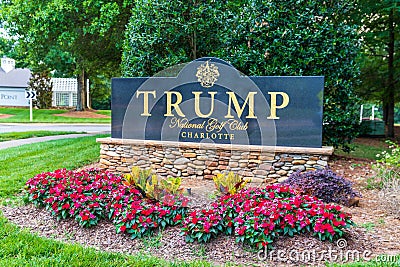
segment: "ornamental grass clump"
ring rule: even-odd
[[[314,196],[320,199],[326,203],[332,203],[332,202],[348,206],[352,203],[355,197],[361,197],[361,194],[352,188],[352,183],[341,176],[338,175],[331,170],[327,168],[326,169],[304,172],[299,171],[291,174],[287,180],[281,183],[289,186],[299,193]]]
[[[389,146],[390,151],[384,151],[381,153],[376,155],[377,157],[376,163],[371,166],[377,172],[376,177],[380,182],[381,187],[386,180],[390,183],[394,180],[400,180],[400,146],[397,144],[389,140],[385,141]]]
[[[400,218],[400,208],[399,210],[400,202],[400,146],[392,141],[386,141],[389,145],[390,151],[384,151],[377,155],[378,159],[372,167],[376,172],[376,178],[379,180],[380,194],[382,202],[382,207],[390,214],[397,218]]]
[[[259,249],[265,247],[271,248],[275,237],[282,235],[293,236],[297,234],[309,232],[320,239],[332,241],[344,236],[344,229],[353,225],[350,214],[341,212],[341,206],[326,204],[315,197],[306,195],[296,195],[295,191],[287,186],[277,185],[272,185],[262,189],[256,188],[244,189],[235,194],[225,195],[212,204],[212,208],[191,212],[183,224],[182,232],[187,242],[199,241],[206,242],[219,234],[234,235],[237,242],[242,242]]]

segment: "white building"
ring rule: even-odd
[[[65,107],[71,107],[76,106],[77,102],[77,85],[78,87],[77,79],[71,78],[52,78],[51,80],[53,87],[52,102],[52,106]]]
[[[31,75],[30,69],[22,68],[15,69],[15,60],[5,57],[1,58],[0,79],[0,106],[29,106],[29,100],[25,100],[25,92],[28,86],[29,79]]]
[[[15,69],[15,60],[5,57],[1,58],[0,81],[0,106],[29,106],[29,100],[25,100],[25,92],[28,87],[29,80],[31,76],[31,71],[25,68],[21,69],[19,68]],[[78,84],[76,78],[52,78],[51,80],[53,87],[52,106],[57,107],[76,107],[77,101],[77,92]],[[89,89],[87,95],[87,105],[89,108]],[[88,86],[89,88],[89,81],[87,81]]]
[[[52,78],[51,80],[53,87],[52,106],[59,107],[76,107],[77,103],[77,93],[78,83],[76,78]],[[87,107],[89,107],[89,80],[87,80],[87,85],[88,87],[86,99],[87,99]]]

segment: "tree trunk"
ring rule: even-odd
[[[84,111],[86,106],[86,85],[85,72],[83,69],[82,71],[77,77],[78,81],[77,96],[77,103],[76,110],[79,111]]]
[[[389,13],[389,29],[388,27],[389,32],[388,55],[388,81],[386,89],[384,95],[385,100],[384,101],[384,109],[386,110],[385,123],[385,136],[389,138],[394,138],[394,111],[395,101],[394,96],[395,98],[394,90],[395,85],[394,76],[394,58],[395,38],[394,33],[395,35],[394,18],[394,12],[393,7]]]

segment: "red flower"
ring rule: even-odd
[[[126,226],[124,225],[122,225],[119,230],[122,232],[124,232],[126,230]]]
[[[246,230],[246,226],[241,226],[243,227],[239,227],[237,231],[238,235],[243,235],[244,234]]]
[[[197,224],[198,220],[198,218],[197,217],[193,217],[192,220],[192,221],[193,224]]]
[[[174,218],[173,221],[176,222],[182,219],[182,215],[181,214],[177,214]]]
[[[292,210],[292,206],[289,204],[285,204],[285,208],[288,210]]]
[[[62,209],[68,209],[70,206],[70,204],[68,203],[66,203],[62,205]]]

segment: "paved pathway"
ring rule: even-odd
[[[70,124],[48,123],[0,123],[0,133],[11,132],[15,132],[36,131],[40,130],[57,131],[71,131],[91,133],[97,133],[102,132],[109,133],[111,130],[111,124]]]
[[[49,141],[54,140],[64,139],[71,138],[75,138],[87,136],[91,136],[96,134],[98,133],[88,133],[86,134],[74,134],[62,135],[50,136],[38,137],[23,139],[14,140],[2,142],[0,142],[0,150],[5,149],[11,147],[15,147],[27,144]]]
[[[7,149],[5,148],[20,146],[28,144],[44,142],[54,140],[64,139],[71,138],[76,138],[80,137],[89,136],[97,134],[98,133],[89,133],[85,134],[73,134],[59,135],[47,136],[37,137],[22,139],[0,142],[0,150],[3,149]]]

